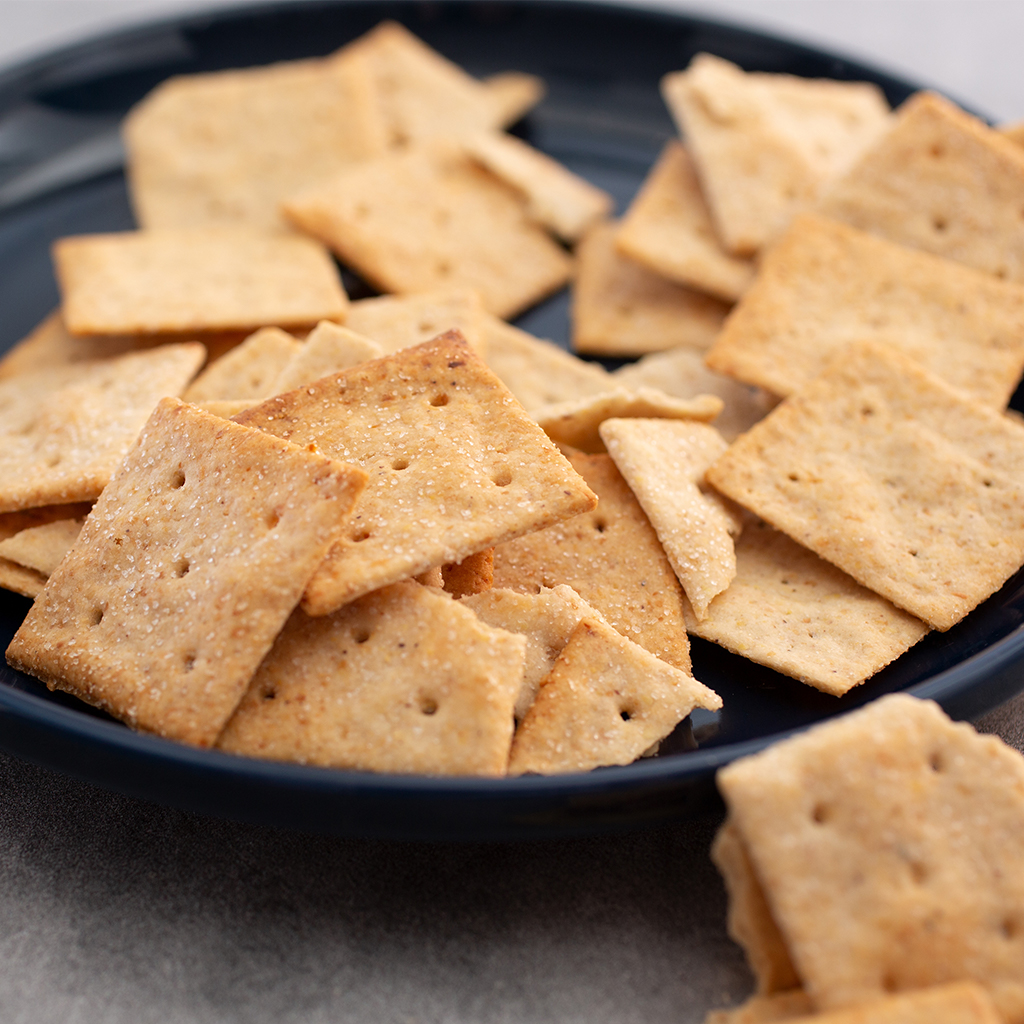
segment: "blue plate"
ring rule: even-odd
[[[839,57],[772,37],[685,16],[578,3],[350,3],[285,4],[222,12],[124,32],[55,53],[0,75],[0,350],[13,344],[56,306],[58,299],[49,259],[49,243],[62,235],[132,228],[115,128],[124,111],[167,75],[257,64],[327,53],[391,16],[476,75],[517,68],[544,76],[548,97],[515,131],[610,192],[624,209],[673,128],[656,87],[663,73],[683,68],[697,51],[711,51],[752,70],[877,82],[896,105],[915,87]],[[131,731],[84,705],[4,666],[0,671],[0,746],[19,756],[120,792],[223,817],[349,835],[427,839],[504,839],[577,834],[649,825],[697,812],[714,799],[714,770],[797,730],[897,689],[936,699],[956,718],[978,717],[1024,688],[1024,573],[1020,573],[949,633],[934,633],[870,681],[839,701],[696,639],[693,643],[694,673],[724,697],[720,715],[698,712],[670,737],[659,756],[634,765],[563,777],[475,780],[377,775],[262,762],[194,749]],[[567,296],[560,295],[529,312],[518,322],[529,331],[567,342]],[[6,646],[29,606],[26,600],[0,591],[0,638]],[[354,277],[348,281],[355,295],[367,292]]]

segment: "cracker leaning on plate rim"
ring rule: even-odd
[[[326,59],[175,80],[143,102],[128,120],[129,168],[144,231],[63,239],[56,246],[62,314],[0,362],[0,425],[25,463],[0,484],[8,509],[98,500],[91,514],[29,521],[0,544],[14,589],[40,596],[8,654],[12,662],[146,730],[239,753],[368,770],[485,774],[575,771],[649,754],[694,707],[719,708],[720,698],[691,675],[687,631],[838,697],[935,629],[947,629],[993,592],[1024,560],[1016,518],[1024,431],[1002,413],[1024,365],[1017,329],[1024,294],[968,218],[946,214],[955,246],[915,234],[917,182],[941,205],[964,186],[963,164],[914,157],[886,184],[893,148],[940,140],[950,153],[978,152],[984,213],[1024,175],[1024,150],[935,97],[916,98],[891,117],[873,86],[747,74],[707,54],[665,81],[665,96],[688,137],[668,147],[622,222],[610,222],[610,197],[500,128],[542,92],[527,76],[477,82],[396,25],[385,24]],[[644,357],[612,374],[505,322],[572,278],[573,346],[581,353]],[[292,533],[293,506],[260,493],[275,485],[270,467],[336,481],[332,512]],[[116,416],[105,397],[126,389],[114,369],[175,359],[183,368]],[[226,203],[236,176],[259,168],[268,139],[289,137],[303,155]],[[111,423],[121,430],[97,469],[57,439]],[[360,115],[352,129],[296,117],[305,96],[330,120],[330,96],[350,96]],[[328,251],[390,294],[350,303]],[[163,632],[185,595],[194,604],[191,636]],[[161,158],[171,141],[203,138],[196,163]],[[288,568],[259,561],[287,531]],[[244,652],[223,620],[253,621]],[[254,120],[247,130],[208,131],[242,112]],[[347,131],[333,165],[316,148]],[[909,196],[903,217],[877,212],[896,195]],[[165,212],[188,209],[187,228],[169,227]],[[223,681],[211,667],[230,649]],[[32,377],[44,359],[63,364]]]

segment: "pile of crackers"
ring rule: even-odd
[[[1016,1024],[1024,1019],[1024,757],[995,737],[977,735],[969,725],[952,723],[936,704],[896,694],[719,771],[718,784],[729,813],[712,847],[712,856],[724,877],[729,896],[728,931],[744,949],[757,983],[757,993],[736,1009],[710,1013],[706,1024],[749,1024],[796,1019],[827,1024],[931,1024]]]
[[[721,699],[692,677],[687,634],[699,635],[825,692],[842,696],[935,629],[949,629],[1024,563],[1024,508],[1017,469],[1024,427],[1004,411],[1024,368],[1024,149],[934,95],[917,95],[893,115],[875,86],[748,73],[707,54],[663,82],[685,141],[670,142],[625,216],[611,221],[612,198],[505,130],[541,98],[544,83],[515,71],[479,82],[391,22],[324,58],[168,80],[137,106],[125,122],[129,183],[140,231],[62,239],[53,249],[62,307],[0,362],[0,577],[36,601],[7,655],[11,663],[145,731],[238,753],[365,770],[474,774],[577,771],[648,755],[696,707],[717,710]],[[574,355],[512,326],[509,319],[571,281]],[[336,260],[384,295],[351,301]],[[641,356],[614,372],[582,356]]]

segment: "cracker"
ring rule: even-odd
[[[512,707],[521,674],[525,640],[483,624],[469,611],[436,590],[406,581],[361,598],[332,615],[313,619],[298,611],[291,617],[217,743],[221,749],[234,753],[341,768],[436,775],[504,775],[513,728]]]
[[[55,519],[51,522],[28,528],[0,542],[0,556],[39,573],[48,578],[58,566],[61,560],[73,546],[81,530],[84,521],[83,517]]]
[[[467,596],[483,593],[491,589],[493,582],[493,547],[469,556],[459,562],[448,563],[442,567],[442,588],[457,599]]]
[[[74,520],[84,518],[91,506],[85,503],[48,506],[15,512],[0,513],[0,544],[26,531],[63,520]],[[0,557],[0,587],[13,591],[27,597],[34,598],[39,594],[45,585],[49,574],[26,566],[7,558]]]
[[[867,343],[846,348],[821,377],[782,404],[736,443],[706,474],[710,483],[868,587],[938,629],[946,630],[992,593],[1024,562],[1024,429],[1009,418],[969,400],[899,352]]]
[[[754,266],[750,260],[734,257],[725,251],[717,235],[690,157],[679,141],[669,141],[623,218],[616,239],[616,246],[622,254],[652,271],[679,284],[706,292],[728,302],[736,301],[748,288],[754,276]]]
[[[643,386],[656,387],[672,397],[692,398],[700,394],[716,395],[723,400],[724,408],[714,421],[715,429],[730,443],[764,417],[777,403],[778,399],[761,389],[741,384],[707,368],[700,353],[686,347],[679,347],[646,356],[615,371],[611,376],[615,382],[631,390],[637,390]]]
[[[138,224],[145,229],[199,227],[220,224],[245,224],[263,230],[279,231],[287,226],[278,212],[279,203],[289,194],[334,176],[352,163],[384,152],[386,141],[368,68],[355,56],[346,60],[301,60],[265,66],[175,77],[160,84],[129,112],[123,127],[131,200]]]
[[[229,419],[259,404],[261,399],[236,399],[232,400],[218,399],[210,399],[191,403],[206,412],[224,419]]]
[[[469,288],[447,287],[420,294],[395,296],[391,295],[357,301],[351,305],[346,324],[349,329],[373,340],[387,353],[424,343],[449,330],[457,330],[481,354],[486,354],[485,313],[479,294]]]
[[[729,588],[712,602],[705,618],[699,619],[683,606],[689,632],[826,693],[840,697],[904,653],[928,632],[926,624],[859,584],[843,572],[762,521],[750,521],[736,543],[736,575]]]
[[[538,593],[544,588],[567,584],[605,616],[616,630],[675,667],[690,671],[689,650],[682,610],[684,599],[681,587],[645,514],[608,455],[572,454],[569,461],[598,496],[598,509],[495,548],[494,586],[529,593]]]
[[[343,260],[381,290],[405,294],[456,286],[476,289],[490,312],[508,319],[566,284],[572,267],[569,257],[545,232],[527,219],[522,202],[511,189],[478,166],[458,144],[438,142],[367,161],[320,188],[298,194],[284,204],[284,213],[303,230],[324,241]]]
[[[592,224],[607,217],[613,211],[614,201],[608,193],[568,170],[565,166],[519,139],[503,133],[490,132],[477,134],[464,139],[468,153],[496,176],[523,195],[529,217],[567,242],[576,242]]]
[[[721,707],[721,699],[711,690],[622,636],[601,619],[584,618],[578,623],[550,673],[541,683],[537,697],[516,731],[509,760],[509,774],[537,773],[550,774],[589,770],[603,765],[630,764],[672,731],[696,706],[714,710]]]
[[[1020,215],[1020,196],[1024,186],[1024,149],[936,94],[920,93],[910,98],[899,110],[893,128],[840,179],[832,183],[817,209],[824,215],[848,223],[855,227],[1009,280],[1024,281],[1024,227]]]
[[[302,345],[291,335],[277,327],[264,327],[252,334],[241,344],[208,366],[190,385],[183,396],[186,401],[195,403],[204,401],[262,399],[275,393],[274,384],[283,369],[294,356],[302,350]]]
[[[35,602],[7,652],[8,663],[115,715],[133,727],[204,747],[214,741],[241,698],[257,666],[298,601],[308,579],[329,547],[366,476],[359,470],[210,415],[174,399],[164,399],[157,408],[88,519],[76,543]]]
[[[482,80],[488,91],[494,113],[494,122],[496,127],[508,128],[520,121],[527,113],[543,99],[546,91],[544,80],[537,76],[523,72],[511,71],[494,74]]]
[[[538,594],[521,593],[508,589],[492,589],[462,598],[462,602],[488,625],[522,635],[526,638],[525,658],[521,685],[515,704],[515,719],[521,722],[535,699],[542,680],[551,672],[559,655],[582,618],[601,617],[599,612],[586,602],[570,586],[560,585],[550,589],[542,588]]]
[[[383,356],[383,350],[380,344],[352,330],[329,321],[321,321],[281,369],[279,374],[262,397],[285,392],[347,368]]]
[[[581,241],[577,249],[578,266],[572,301],[572,346],[575,351],[594,355],[633,356],[683,345],[701,349],[708,347],[721,327],[729,307],[725,303],[662,277],[619,254],[615,247],[616,225],[604,222],[592,228]]]
[[[686,139],[720,237],[729,253],[750,257],[784,228],[795,212],[813,202],[822,183],[845,167],[886,128],[889,110],[881,90],[873,84],[801,79],[787,75],[742,72],[737,66],[705,52],[696,56],[686,71],[669,74],[662,81],[662,94]]]
[[[371,78],[378,115],[384,123],[388,145],[399,146],[440,136],[460,135],[495,127],[504,115],[489,89],[396,22],[386,21],[334,54],[334,61],[349,61],[356,58],[366,62]]]
[[[730,937],[742,947],[757,982],[757,994],[763,996],[799,988],[800,982],[784,940],[773,918],[740,833],[728,817],[717,833],[711,848],[711,858],[723,877],[728,895],[727,929]]]
[[[501,542],[592,508],[596,498],[557,450],[455,331],[427,343],[362,365],[274,399],[239,416],[238,421],[306,445],[314,442],[323,453],[365,467],[371,478],[353,513],[348,528],[308,587],[302,607],[311,614],[325,614],[370,591],[446,563],[458,561]]]
[[[181,393],[204,359],[203,345],[186,343],[126,354],[115,359],[70,365],[21,375],[0,382],[0,512],[92,500],[100,494],[160,398]]]
[[[721,399],[711,395],[699,395],[689,399],[674,398],[656,388],[640,386],[635,391],[620,387],[589,395],[583,398],[549,405],[533,410],[533,415],[553,440],[589,453],[600,453],[606,450],[599,431],[600,425],[609,418],[659,418],[707,422],[714,419],[724,407]]]
[[[754,995],[738,1006],[729,1010],[712,1011],[705,1018],[704,1024],[769,1024],[773,1022],[805,1017],[814,1011],[808,996],[800,989],[794,989],[789,991],[774,993],[768,996]]]
[[[835,221],[803,214],[795,220],[781,240],[763,255],[757,280],[730,316],[706,356],[708,367],[784,396],[793,393],[822,372],[833,354],[848,343],[868,338],[899,349],[942,378],[992,407],[1005,408],[1024,369],[1024,287],[996,280],[980,271],[872,236]]]
[[[957,980],[973,980],[987,988],[1007,1021],[1024,1021],[1024,876],[1019,869],[1024,821],[1024,758],[996,738],[977,735],[969,725],[952,723],[935,704],[897,693],[720,770],[717,780],[809,996],[821,1010],[850,1006],[885,995]]]
[[[489,366],[528,411],[550,404],[574,399],[608,390],[613,386],[612,378],[601,365],[582,360],[551,342],[536,338],[531,334],[488,314],[485,320],[487,345],[485,358]]]
[[[736,574],[736,558],[733,539],[741,532],[741,518],[729,502],[703,485],[706,468],[727,449],[727,444],[714,428],[696,422],[639,419],[607,419],[600,425],[600,435],[619,470],[654,527],[698,621],[705,619],[710,602],[729,586]]]
[[[219,227],[87,235],[61,239],[54,244],[53,255],[62,294],[64,323],[73,334],[119,334],[222,330],[252,330],[271,323],[284,327],[310,325],[322,319],[344,320],[348,302],[335,266],[321,245],[309,238],[261,233],[244,228]]]
[[[1024,146],[1024,122],[1000,126],[998,130],[1009,140],[1018,145]]]

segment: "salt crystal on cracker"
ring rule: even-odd
[[[161,402],[90,515],[78,539],[35,602],[7,652],[8,663],[109,712],[134,727],[204,747],[214,742],[331,543],[366,476],[359,470],[208,414],[172,398]]]
[[[251,756],[352,769],[442,775],[504,775],[513,728],[512,708],[521,675],[525,639],[483,624],[472,612],[434,589],[406,581],[367,595],[330,616],[311,618],[299,611],[293,615],[258,670],[246,695],[216,744],[223,750]]]
[[[343,320],[349,304],[335,266],[321,245],[309,238],[266,234],[246,228],[210,227],[75,236],[58,240],[52,250],[61,291],[64,321],[70,332],[82,334],[118,334],[255,329],[271,323],[284,327],[311,325],[322,319]]]

